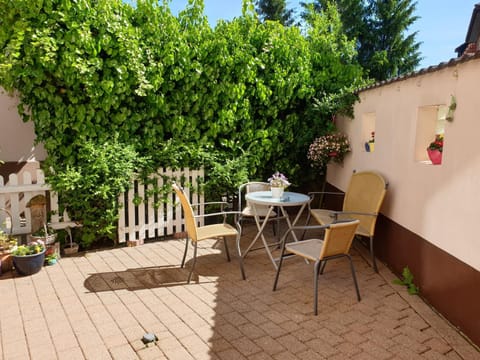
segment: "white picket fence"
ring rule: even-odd
[[[137,205],[134,199],[138,197],[145,199],[145,195],[152,191],[153,185],[142,185],[136,180],[131,189],[118,198],[121,205],[118,226],[118,239],[120,243],[133,239],[141,240],[164,237],[184,230],[183,212],[173,192],[169,194],[167,201],[155,207],[153,198],[148,198]],[[34,181],[32,181],[32,174],[25,170],[20,178],[17,174],[10,174],[7,181],[0,175],[0,207],[8,210],[12,215],[10,219],[5,212],[0,211],[0,226],[9,228],[15,236],[31,233],[31,214],[27,204],[34,196],[43,195],[48,199],[49,209],[51,213],[51,223],[57,224],[56,228],[62,228],[61,223],[70,221],[65,214],[59,215],[58,210],[58,197],[45,182],[45,177],[42,170],[36,170]],[[185,190],[192,203],[200,203],[204,200],[203,195],[189,190],[196,189],[203,176],[203,170],[193,170],[185,169],[178,171],[173,171],[169,169],[165,169],[150,177],[159,186],[163,185],[164,178],[172,178],[177,179],[177,183],[185,185]],[[201,207],[197,210],[202,214],[205,208]],[[81,218],[73,220],[81,222]],[[198,224],[203,225],[203,221]]]
[[[32,181],[32,174],[29,172],[24,172],[20,178],[17,174],[10,174],[7,181],[0,175],[0,207],[8,210],[12,216],[9,218],[6,213],[0,211],[0,224],[4,224],[13,234],[18,235],[27,234],[31,232],[31,214],[27,205],[32,198],[38,195],[42,195],[46,196],[49,191],[49,187],[45,182],[43,171],[37,169],[36,174],[36,181]],[[57,204],[56,197],[50,200],[50,204]]]
[[[135,198],[145,199],[145,194],[149,194],[153,189],[153,184],[144,185],[135,180],[133,187],[119,198],[119,203],[121,204],[119,221],[118,226],[118,240],[121,242],[132,240],[156,239],[184,231],[184,221],[181,207],[175,196],[174,192],[170,192],[166,201],[161,202],[160,206],[155,206],[156,199],[150,196],[138,205],[135,205]],[[175,179],[178,184],[185,185],[185,192],[189,197],[191,204],[204,203],[204,195],[190,190],[197,189],[200,182],[204,175],[203,170],[194,170],[184,169],[176,171],[169,169],[165,169],[149,178],[160,188],[164,183],[164,179]],[[198,210],[199,215],[204,213],[204,208],[202,205]],[[202,217],[199,221],[199,225],[203,225]]]

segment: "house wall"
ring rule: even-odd
[[[18,102],[18,98],[9,96],[1,87],[0,89],[0,160],[6,162],[19,163],[41,161],[45,159],[46,153],[42,145],[34,145],[35,136],[34,131],[34,126],[32,122],[24,123],[21,119],[17,110]]]
[[[345,159],[343,165],[329,164],[327,182],[344,192],[352,172],[373,169],[381,173],[389,182],[388,192],[382,207],[375,238],[376,255],[399,275],[405,266],[409,266],[421,291],[421,295],[454,324],[467,334],[475,343],[480,345],[480,288],[480,237],[478,225],[478,205],[480,197],[480,155],[479,146],[480,122],[478,116],[478,80],[480,76],[480,59],[475,57],[465,61],[457,61],[413,76],[361,91],[354,109],[354,119],[341,118],[337,120],[338,129],[347,133],[351,141],[352,151]],[[457,106],[454,115],[454,120],[445,124],[445,141],[442,165],[433,165],[417,160],[424,150],[416,148],[417,132],[423,127],[418,125],[418,115],[429,111],[419,107],[450,104],[452,95],[456,97]],[[365,129],[366,119],[370,119],[375,113],[375,152],[365,152],[364,144],[367,139]]]

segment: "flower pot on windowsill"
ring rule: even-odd
[[[442,152],[438,150],[435,150],[427,149],[427,153],[432,163],[432,164],[436,165],[441,164],[442,160]]]

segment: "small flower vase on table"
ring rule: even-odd
[[[284,190],[284,189],[285,188],[281,187],[272,186],[271,188],[272,198],[279,199],[283,196]]]
[[[270,184],[271,188],[272,199],[273,198],[278,199],[282,198],[284,191],[285,188],[290,185],[290,183],[286,177],[286,176],[282,174],[277,171],[268,180]]]

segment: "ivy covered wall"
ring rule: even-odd
[[[249,178],[263,179],[277,169],[287,174],[295,184],[300,185],[308,172],[306,152],[313,138],[332,129],[332,115],[339,112],[348,113],[355,98],[351,90],[362,83],[362,69],[353,62],[354,46],[343,35],[337,12],[332,8],[311,17],[311,23],[301,30],[297,27],[285,27],[275,22],[259,23],[250,0],[244,2],[243,15],[231,21],[221,21],[212,29],[203,12],[203,1],[192,1],[177,17],[172,14],[166,1],[139,0],[134,7],[119,0],[0,0],[0,86],[20,96],[19,111],[25,121],[34,121],[37,140],[44,144],[48,157],[45,163],[50,182],[60,193],[65,205],[80,218],[91,220],[90,242],[108,224],[115,220],[115,211],[101,224],[79,203],[91,189],[101,189],[90,205],[106,210],[115,210],[114,194],[122,190],[129,181],[112,181],[112,175],[130,180],[134,173],[148,173],[159,167],[205,166],[211,195],[234,190],[238,183]],[[75,174],[88,178],[88,184],[79,184],[72,180],[78,178]],[[100,233],[112,235],[111,227]],[[112,171],[113,163],[121,167]]]

